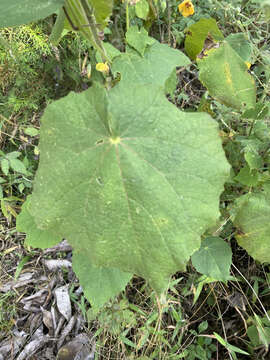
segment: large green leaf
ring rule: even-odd
[[[164,97],[162,88],[150,85],[134,85],[116,86],[108,94],[103,88],[96,86],[80,94],[71,93],[66,97],[49,105],[43,115],[41,133],[40,148],[41,156],[39,168],[37,172],[30,210],[40,228],[45,229],[57,227],[62,236],[66,238],[76,251],[85,255],[94,266],[115,267],[125,272],[135,273],[146,278],[158,292],[166,287],[169,276],[178,270],[183,270],[190,256],[200,245],[200,236],[208,226],[213,224],[219,214],[219,197],[229,170],[218,136],[217,124],[205,113],[182,113]]]
[[[76,274],[81,280],[85,295],[90,302],[95,312],[109,300],[123,290],[132,277],[132,274],[126,273],[114,268],[99,268],[92,266],[86,255],[82,252],[78,253],[74,252],[72,258],[72,267]],[[33,217],[28,210],[32,196],[28,196],[27,201],[23,204],[21,213],[17,216],[16,223],[17,231],[23,232],[27,234],[25,241],[25,245],[30,246],[34,248],[38,247],[43,249],[54,246],[62,240],[60,236],[57,235],[57,229],[40,230],[35,223]]]
[[[112,298],[116,296],[120,292],[125,289],[126,285],[132,279],[132,274],[127,273],[123,272],[116,268],[99,268],[91,265],[89,258],[87,253],[79,252],[74,252],[72,258],[72,266],[74,271],[79,279],[84,291],[84,294],[91,304],[92,308],[95,312],[108,301]]]
[[[1,0],[0,9],[0,27],[6,27],[19,25],[24,24],[44,18],[52,14],[57,12],[64,4],[65,0]]]
[[[55,245],[63,239],[57,233],[57,229],[52,228],[44,230],[39,229],[36,225],[33,216],[30,214],[29,209],[31,198],[29,195],[22,207],[21,213],[17,216],[16,221],[16,227],[17,231],[26,233],[27,235],[25,241],[25,245],[30,246],[34,248],[40,248],[44,249]]]
[[[250,256],[263,263],[266,262],[270,263],[270,239],[269,235],[270,231],[270,191],[269,187],[265,187],[264,191],[259,193],[250,193],[245,195],[238,199],[237,204],[237,213],[234,224],[241,229],[242,234],[236,237],[240,246],[247,250]]]
[[[201,248],[192,255],[192,262],[198,272],[213,278],[220,281],[225,281],[229,279],[230,273],[230,268],[232,261],[232,252],[230,247],[222,238],[216,237],[209,237],[202,241]]]
[[[208,90],[213,97],[225,105],[238,109],[239,110],[243,105],[247,108],[254,108],[256,101],[256,91],[255,82],[252,76],[248,72],[247,66],[243,60],[232,48],[226,41],[219,43],[219,48],[214,48],[206,52],[205,56],[201,59],[197,58],[198,67],[200,71],[199,75],[199,79]]]

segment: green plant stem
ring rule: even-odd
[[[81,0],[81,3],[82,5],[88,20],[91,32],[94,40],[97,46],[97,48],[101,55],[102,59],[103,62],[108,61],[109,61],[108,56],[107,58],[106,52],[103,46],[103,44],[98,34],[96,22],[95,17],[92,10],[86,0]]]
[[[129,29],[130,24],[129,21],[129,2],[130,1],[126,0],[126,31],[130,30]]]

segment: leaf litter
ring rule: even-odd
[[[70,295],[71,285],[74,289],[74,293],[78,298],[82,293],[82,289],[78,284],[74,284],[76,280],[71,268],[71,246],[64,241],[54,247],[44,250],[43,254],[38,253],[38,260],[26,264],[17,280],[8,278],[0,283],[0,294],[14,293],[17,307],[16,318],[12,319],[13,325],[8,334],[0,333],[0,360],[32,360],[36,359],[43,360],[50,360],[54,359],[63,360],[70,359],[79,360],[90,360],[95,358],[95,346],[92,335],[87,328],[87,321],[81,314],[77,305],[71,301]],[[52,259],[59,252],[68,254],[61,259]],[[24,253],[24,248],[18,248]],[[52,258],[46,260],[48,256]],[[33,268],[29,267],[34,264]]]

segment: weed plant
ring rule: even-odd
[[[223,217],[214,229],[210,229],[208,233],[215,233],[232,244],[233,256],[232,280],[225,284],[213,281],[197,273],[190,262],[187,273],[174,275],[169,288],[166,300],[163,304],[141,278],[135,277],[121,296],[107,304],[97,316],[88,312],[90,329],[95,332],[97,347],[96,359],[172,359],[202,360],[223,359],[268,359],[268,348],[270,341],[270,325],[266,317],[270,310],[270,267],[260,265],[238,246],[235,240],[236,230],[233,226],[231,206],[234,199],[248,191],[249,186],[232,180],[245,164],[245,150],[247,146],[247,137],[255,125],[255,136],[259,143],[259,151],[263,159],[262,167],[259,172],[259,186],[269,175],[263,168],[270,163],[269,146],[270,133],[268,115],[257,125],[233,110],[213,100],[198,80],[198,69],[194,63],[184,73],[178,72],[178,88],[170,98],[178,107],[195,111],[207,111],[218,122],[225,152],[232,167],[231,179],[227,183],[219,205]],[[11,152],[19,151],[18,159],[24,165],[25,173],[10,167],[9,171],[1,174],[2,197],[1,202],[3,217],[9,221],[2,224],[3,234],[14,224],[13,219],[19,211],[21,201],[31,190],[33,176],[37,166],[38,156],[39,119],[45,107],[50,101],[63,97],[70,91],[80,92],[90,86],[92,79],[87,77],[86,63],[91,64],[93,51],[79,35],[73,33],[65,36],[57,47],[52,46],[48,40],[53,17],[38,23],[0,31],[0,103],[1,149],[0,160],[5,159]],[[267,105],[269,101],[270,57],[269,48],[269,23],[263,19],[257,2],[249,0],[219,1],[215,0],[195,1],[196,13],[192,18],[182,18],[177,10],[178,0],[167,1],[167,6],[148,26],[151,36],[176,48],[183,49],[184,29],[204,17],[214,17],[225,35],[232,33],[244,32],[250,41],[253,52],[253,59],[250,71],[257,81],[258,100]],[[119,0],[114,7],[113,20],[105,30],[105,38],[120,50],[124,49],[125,19],[125,7]],[[14,295],[9,293],[0,297],[0,333],[7,334],[13,326],[5,314],[16,316],[16,307],[9,304]],[[249,352],[249,356],[230,351],[229,344]],[[223,334],[226,346],[216,341],[213,332]],[[131,12],[131,24],[142,25],[142,21]],[[89,311],[89,304],[83,301],[83,312]],[[74,302],[81,300],[73,298]]]

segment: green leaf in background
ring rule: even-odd
[[[27,174],[27,171],[25,166],[23,162],[18,159],[14,158],[13,159],[9,159],[10,165],[11,168],[15,171],[23,174]]]
[[[251,147],[249,147],[247,146],[244,150],[244,156],[246,161],[248,165],[250,170],[258,170],[262,168],[264,164],[263,159],[257,151]]]
[[[4,175],[8,175],[9,171],[9,161],[6,159],[2,159],[1,162],[1,168]]]
[[[39,130],[33,127],[28,127],[24,129],[24,133],[29,136],[33,137],[38,135],[39,134]]]
[[[270,262],[270,239],[269,235],[270,231],[270,191],[269,187],[265,187],[264,191],[259,193],[249,193],[239,198],[236,203],[236,208],[237,212],[234,224],[241,230],[242,234],[236,237],[239,245],[245,249],[254,259],[260,261],[261,263]]]
[[[226,41],[223,41],[218,48],[214,48],[206,52],[205,56],[201,59],[197,58],[197,61],[199,69],[199,78],[202,83],[208,90],[211,96],[220,102],[235,109],[239,110],[244,106],[247,108],[254,108],[256,103],[256,91],[255,82],[252,76],[248,72],[247,66],[240,56],[238,55]]]
[[[219,237],[215,237],[211,236],[203,240],[200,249],[195,252],[191,257],[193,266],[195,267],[197,271],[203,274],[213,278],[220,281],[225,281],[229,279],[230,273],[230,268],[232,261],[232,252],[230,247],[223,239]]]
[[[199,21],[185,29],[186,38],[185,39],[185,50],[189,57],[193,60],[199,55],[205,46],[207,46],[207,41],[213,43],[220,41],[224,39],[224,37],[218,27],[215,19],[211,18],[207,19],[203,18],[199,20]]]
[[[112,13],[113,5],[113,0],[88,0],[94,10],[94,12],[95,18],[99,28],[102,30],[105,28]]]
[[[64,4],[65,0],[5,0],[1,0],[0,9],[0,28],[7,27],[15,26],[19,25],[24,24],[42,19],[52,14],[57,12]]]
[[[94,267],[89,260],[87,253],[74,251],[72,258],[72,266],[74,271],[79,279],[84,291],[84,294],[89,301],[94,312],[101,308],[104,304],[112,298],[116,296],[120,292],[124,290],[127,284],[132,278],[132,274],[127,273],[123,272],[116,268],[102,268]]]
[[[50,36],[49,38],[53,45],[56,46],[58,45],[61,39],[64,32],[66,17],[66,16],[64,11],[62,7],[59,11],[55,22]]]
[[[243,61],[248,62],[250,63],[252,59],[252,45],[248,38],[246,34],[242,33],[237,33],[233,34],[230,34],[227,38],[226,36],[226,40],[229,44],[234,50],[243,60]]]
[[[141,0],[135,4],[135,10],[136,16],[144,20],[146,20],[149,12],[149,5],[147,0]]]
[[[23,205],[20,214],[16,218],[16,227],[17,231],[22,232],[27,234],[25,241],[25,245],[30,246],[34,248],[39,248],[44,249],[53,246],[57,244],[63,239],[59,236],[51,229],[47,230],[43,230],[39,229],[35,223],[33,216],[29,213],[29,208],[31,196],[28,196],[27,199]]]
[[[257,120],[264,119],[267,115],[269,112],[269,103],[263,103],[257,102],[259,103],[256,103],[255,107],[247,110],[242,114],[241,118],[248,119],[253,119]]]
[[[190,60],[180,51],[171,48],[167,45],[154,41],[152,45],[145,50],[144,58],[134,53],[125,53],[114,60],[112,67],[112,71],[115,75],[117,72],[121,74],[121,84],[125,83],[126,85],[135,83],[139,84],[151,84],[159,86],[166,87],[166,92],[170,92],[175,84],[171,82],[173,79],[170,77],[176,78],[175,68],[178,66],[186,66],[190,64]]]
[[[151,37],[149,37],[147,32],[143,27],[140,29],[136,26],[131,26],[126,33],[126,39],[128,44],[136,50],[137,50],[140,55],[143,56],[147,46],[153,45],[156,41]]]
[[[259,180],[259,176],[257,171],[252,171],[248,165],[245,165],[234,178],[234,179],[244,185],[252,187],[257,185]]]
[[[224,155],[218,133],[217,124],[205,113],[184,113],[168,102],[161,87],[133,83],[115,87],[108,93],[101,87],[95,86],[80,94],[72,93],[48,106],[43,116],[41,129],[40,150],[41,156],[30,207],[30,212],[41,229],[57,228],[62,237],[66,238],[76,251],[84,254],[95,267],[114,267],[126,272],[134,273],[145,277],[159,293],[166,288],[169,276],[179,270],[183,270],[190,256],[200,245],[200,236],[210,224],[214,224],[219,214],[219,196],[229,172],[229,167]]]

